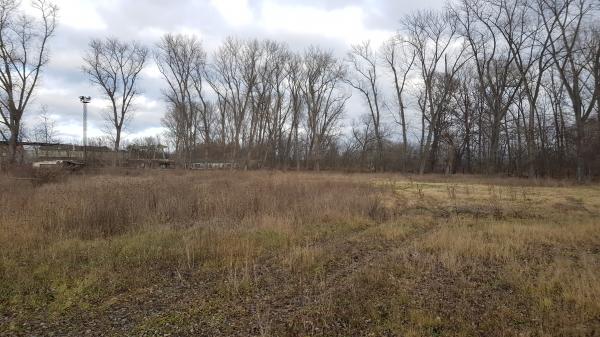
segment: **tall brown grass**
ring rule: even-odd
[[[223,175],[171,174],[132,177],[128,176],[76,176],[63,183],[50,183],[39,187],[27,181],[6,178],[0,181],[0,222],[5,230],[14,230],[22,235],[40,235],[40,239],[58,236],[62,238],[73,237],[87,239],[117,235],[159,224],[167,224],[187,226],[199,222],[219,222],[231,225],[247,222],[255,222],[268,217],[283,218],[298,223],[346,221],[354,217],[377,217],[372,208],[376,207],[378,191],[367,183],[358,184],[346,181],[304,179],[300,177],[265,173],[259,174],[229,173]]]
[[[564,182],[546,181],[522,186],[517,181],[470,177],[408,177],[386,174],[363,174],[250,172],[118,171],[30,180],[0,176],[0,335],[45,335],[38,322],[53,325],[55,335],[79,336],[86,333],[89,321],[97,325],[98,332],[113,330],[115,335],[194,335],[199,331],[205,335],[408,335],[584,335],[599,327],[600,307],[594,299],[600,296],[599,222],[600,194],[597,186],[576,187]],[[121,318],[107,321],[115,312],[128,315],[127,325]]]
[[[172,272],[191,272],[205,267],[224,271],[229,279],[230,289],[237,290],[248,278],[254,260],[265,250],[288,246],[307,247],[306,251],[295,247],[281,258],[292,268],[313,263],[318,250],[312,251],[313,242],[358,224],[362,225],[378,221],[384,217],[378,190],[367,182],[359,183],[338,178],[316,179],[310,176],[263,173],[224,172],[214,173],[192,173],[167,172],[132,176],[106,175],[74,176],[62,182],[40,185],[32,181],[5,177],[0,180],[0,307],[5,311],[20,307],[50,307],[55,312],[95,301],[128,288],[143,287]]]

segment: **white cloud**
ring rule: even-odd
[[[163,127],[152,127],[136,132],[127,134],[127,138],[129,140],[133,140],[146,137],[162,136],[167,130]]]
[[[242,26],[251,23],[253,19],[252,11],[249,5],[248,0],[211,0],[211,4],[216,8],[221,15],[227,22],[230,25],[236,27]]]
[[[144,78],[153,79],[162,79],[163,77],[156,63],[152,62],[148,62],[150,63],[142,70],[142,75]]]
[[[98,2],[92,1],[70,0],[58,0],[54,2],[59,6],[59,16],[60,24],[63,25],[78,29],[101,30],[106,30],[108,27],[102,17],[98,14],[97,7]]]
[[[367,29],[364,24],[366,17],[364,10],[357,6],[349,6],[328,10],[324,8],[313,7],[302,5],[285,5],[271,0],[263,2],[261,14],[260,25],[266,30],[270,32],[283,32],[306,35],[312,35],[343,40],[347,44],[357,43],[364,40],[370,39],[377,43],[389,37],[390,31],[373,30]]]
[[[156,109],[161,105],[161,101],[151,98],[145,95],[137,95],[134,99],[134,109],[137,110],[152,110]]]
[[[139,37],[145,40],[157,40],[164,35],[168,33],[169,32],[165,30],[158,27],[145,27],[138,32]]]

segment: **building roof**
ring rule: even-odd
[[[84,146],[79,145],[67,144],[45,144],[40,146],[40,150],[51,151],[84,151]],[[85,147],[89,152],[111,152],[112,150],[106,146],[97,146],[89,145]]]
[[[24,146],[50,146],[61,145],[58,143],[53,143],[35,142],[17,142],[17,145]],[[0,141],[0,145],[9,145],[9,142],[7,141]]]

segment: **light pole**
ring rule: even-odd
[[[91,97],[89,96],[80,96],[79,98],[81,103],[83,104],[83,141],[84,155],[83,159],[85,164],[87,164],[87,104],[91,102]]]

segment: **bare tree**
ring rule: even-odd
[[[169,129],[169,134],[174,137],[175,149],[183,165],[187,167],[191,164],[193,152],[196,147],[202,123],[208,128],[208,117],[202,118],[211,112],[204,98],[202,84],[206,63],[206,54],[200,41],[193,36],[166,34],[159,42],[154,56],[159,69],[168,85],[164,94],[169,105],[169,109],[163,121],[163,125]]]
[[[461,41],[455,39],[457,32],[455,20],[446,12],[420,11],[413,14],[405,16],[402,22],[403,32],[406,36],[406,41],[416,55],[417,65],[419,69],[422,90],[418,99],[422,117],[422,134],[421,138],[419,171],[422,175],[428,167],[431,171],[435,165],[437,150],[441,135],[441,124],[449,101],[451,97],[453,80],[456,74],[468,60],[464,56],[465,49]]]
[[[528,113],[526,138],[528,159],[528,176],[532,179],[535,175],[535,168],[536,148],[534,132],[536,123],[535,118],[538,108],[538,100],[541,91],[544,71],[549,67],[551,58],[547,57],[547,51],[550,35],[544,31],[542,17],[535,12],[528,1],[516,0],[505,0],[500,2],[489,1],[485,2],[486,7],[490,9],[490,13],[496,16],[494,20],[488,20],[490,24],[509,49],[509,53],[514,56],[514,67],[520,76],[522,87],[518,91],[526,97]]]
[[[320,171],[320,162],[324,145],[327,140],[331,138],[333,132],[343,114],[349,96],[340,90],[340,85],[345,75],[343,66],[339,61],[334,58],[332,54],[315,47],[310,47],[304,54],[305,81],[302,89],[307,107],[307,117],[306,121],[308,142],[308,156],[312,162],[316,171]]]
[[[364,167],[367,158],[367,154],[371,145],[376,139],[372,127],[373,123],[371,115],[366,114],[361,117],[359,121],[354,120],[352,127],[352,140],[349,147],[349,150],[359,152],[359,163],[360,167]]]
[[[8,138],[9,144],[9,162],[15,163],[16,149],[23,116],[37,85],[41,71],[49,61],[47,43],[54,33],[56,25],[57,6],[45,0],[34,0],[33,7],[39,15],[37,19],[22,12],[20,8],[20,2],[16,0],[1,0],[0,6],[0,121],[7,129],[10,134]]]
[[[286,64],[290,54],[286,45],[270,40],[264,40],[259,43],[259,57],[255,64],[257,79],[251,94],[248,136],[246,141],[247,153],[246,167],[255,153],[259,155],[258,166],[263,166],[270,157],[272,164],[277,164],[279,158],[278,154],[283,152],[283,135],[289,115],[289,109],[283,108],[287,98],[286,88],[284,84],[288,77]]]
[[[115,38],[108,38],[103,40],[95,39],[90,42],[88,51],[84,59],[85,64],[82,70],[89,76],[91,81],[101,89],[103,94],[110,102],[110,110],[105,117],[109,128],[114,134],[114,158],[113,165],[117,165],[118,152],[120,148],[121,137],[123,126],[131,117],[132,102],[139,93],[138,80],[147,58],[148,52],[147,48],[134,41],[128,42],[121,41]]]
[[[38,142],[51,143],[56,142],[57,138],[56,126],[56,122],[49,115],[47,110],[47,106],[43,106],[39,115],[37,123],[34,127],[33,131],[33,135],[34,139]]]
[[[287,81],[289,96],[289,108],[291,112],[291,128],[288,134],[287,143],[286,147],[284,168],[286,168],[289,157],[292,147],[293,147],[294,157],[296,164],[296,170],[300,170],[299,128],[300,122],[302,117],[302,113],[305,107],[305,101],[302,93],[302,89],[305,78],[305,73],[303,70],[303,61],[301,56],[295,54],[290,56],[287,65],[288,81]]]
[[[481,115],[482,105],[482,100],[478,93],[478,82],[476,72],[472,67],[464,67],[457,76],[458,88],[454,91],[451,115],[450,128],[447,135],[454,141],[455,149],[455,161],[452,170],[453,173],[457,171],[463,157],[465,157],[463,172],[472,173],[472,149],[475,142],[475,137],[476,133],[475,124],[477,117]]]
[[[371,47],[369,40],[361,44],[353,45],[348,55],[347,60],[351,70],[346,79],[346,83],[355,89],[360,92],[367,104],[372,121],[373,129],[377,146],[377,151],[376,170],[385,170],[384,157],[384,151],[383,147],[384,141],[382,131],[382,111],[384,103],[380,92],[378,80],[378,57]]]
[[[267,54],[266,62],[271,64],[270,77],[270,108],[267,110],[270,111],[269,119],[266,124],[266,140],[268,144],[263,157],[264,163],[269,155],[275,165],[280,166],[284,163],[283,155],[287,152],[285,148],[285,134],[291,133],[291,128],[287,127],[290,123],[290,118],[293,114],[291,107],[288,100],[289,98],[288,86],[286,84],[290,75],[287,65],[291,58],[291,54],[286,44],[270,41],[266,44]]]
[[[244,134],[244,126],[250,113],[253,102],[253,94],[258,81],[258,72],[257,66],[262,52],[262,48],[257,40],[244,41],[229,37],[214,55],[214,60],[209,69],[208,82],[217,94],[222,115],[221,121],[223,130],[223,137],[227,133],[230,140],[233,145],[232,160],[237,159],[237,155],[244,142],[252,144],[254,134]],[[226,125],[228,130],[225,130]]]
[[[398,107],[398,115],[394,118],[401,127],[402,133],[402,148],[403,156],[406,156],[408,151],[407,125],[405,113],[406,106],[404,97],[408,76],[414,65],[416,57],[416,51],[412,48],[404,48],[408,46],[405,41],[401,40],[400,36],[394,36],[383,44],[381,54],[387,68],[392,71],[393,77],[394,87],[396,95],[396,103]],[[406,157],[402,162],[403,168],[405,168]]]
[[[460,34],[467,40],[479,81],[480,94],[485,100],[489,113],[489,146],[487,150],[487,169],[489,173],[494,173],[498,169],[500,160],[500,137],[502,124],[510,107],[514,102],[514,98],[519,92],[524,78],[515,69],[516,54],[514,49],[509,46],[494,26],[494,21],[502,17],[501,7],[492,6],[485,0],[463,0],[451,10],[458,25]]]

